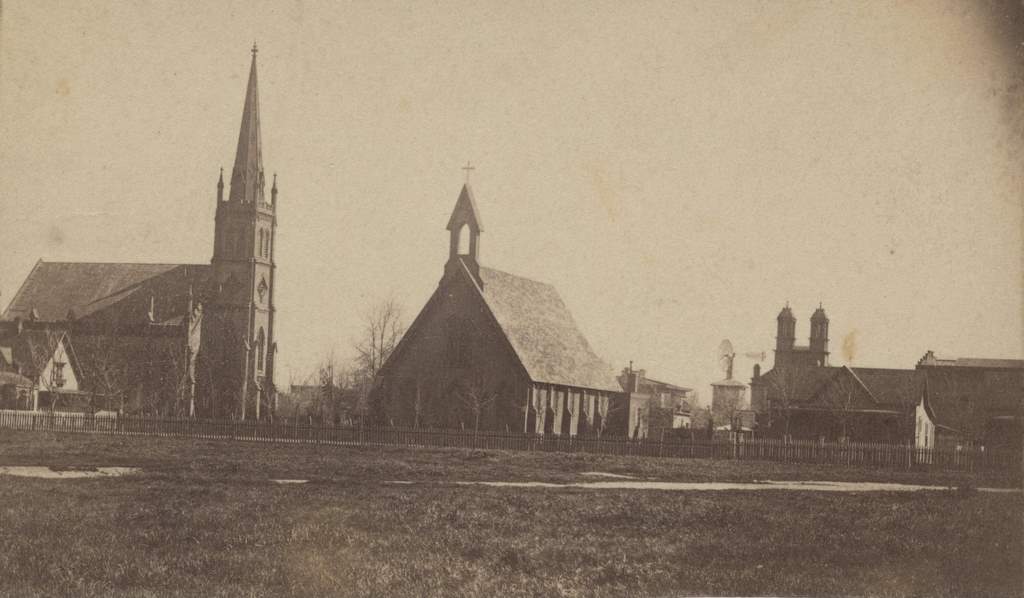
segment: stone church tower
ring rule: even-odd
[[[214,245],[203,321],[200,383],[208,397],[207,406],[213,417],[259,418],[268,416],[273,410],[275,396],[273,372],[276,346],[274,332],[274,253],[275,247],[277,188],[275,175],[267,198],[265,174],[262,161],[256,59],[257,50],[254,46],[234,165],[231,172],[229,194],[225,199],[223,168],[218,182]]]
[[[810,320],[811,325],[808,345],[796,345],[796,318],[788,304],[777,315],[777,328],[775,358],[775,367],[798,366],[812,366],[823,367],[828,365],[829,354],[828,343],[829,320],[821,304],[813,314]]]

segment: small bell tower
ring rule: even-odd
[[[479,261],[480,235],[483,229],[471,187],[468,181],[468,172],[473,168],[467,164],[467,180],[460,193],[446,228],[450,234],[449,257],[445,267],[446,276],[451,274],[464,264],[480,285]]]

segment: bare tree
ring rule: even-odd
[[[363,329],[360,337],[354,345],[356,354],[354,378],[358,389],[358,397],[356,411],[361,422],[372,415],[373,419],[383,421],[385,407],[379,404],[370,405],[370,395],[376,381],[377,375],[397,346],[405,330],[401,308],[392,298],[377,303],[363,314]]]
[[[983,398],[986,389],[982,377],[974,373],[965,372],[950,368],[949,371],[938,372],[934,379],[938,383],[930,386],[929,391],[945,399],[945,403],[951,407],[962,445],[971,445],[983,439],[987,420]]]
[[[124,412],[126,397],[132,384],[128,363],[122,353],[121,344],[116,336],[101,334],[81,335],[76,338],[77,352],[83,372],[83,379],[93,392],[97,392],[105,397],[107,408],[113,408]]]
[[[356,362],[362,373],[367,379],[372,380],[390,356],[400,340],[405,330],[401,307],[392,299],[388,299],[378,303],[370,308],[363,316],[363,322],[364,326],[361,338],[354,344],[357,354]]]
[[[474,432],[479,431],[481,416],[497,399],[499,395],[493,384],[482,375],[477,375],[468,378],[460,384],[459,397],[473,419]]]
[[[776,367],[764,377],[768,380],[769,402],[769,413],[778,412],[782,419],[783,435],[788,439],[790,432],[791,408],[809,392],[810,374],[808,368],[799,366],[786,366],[784,367]]]
[[[841,439],[849,440],[850,432],[850,425],[855,415],[858,399],[864,392],[864,388],[852,373],[842,370],[834,379],[826,393],[825,400],[840,427]]]

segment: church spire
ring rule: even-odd
[[[264,180],[261,147],[256,61],[257,48],[254,42],[252,50],[252,58],[234,166],[232,173],[229,201],[248,202],[264,202]]]

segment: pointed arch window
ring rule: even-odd
[[[468,224],[463,224],[458,228],[457,251],[457,255],[470,255],[470,240],[471,232]]]
[[[260,328],[257,336],[256,345],[256,366],[257,371],[261,372],[264,370],[265,358],[265,351],[266,343],[265,334],[263,328]]]

